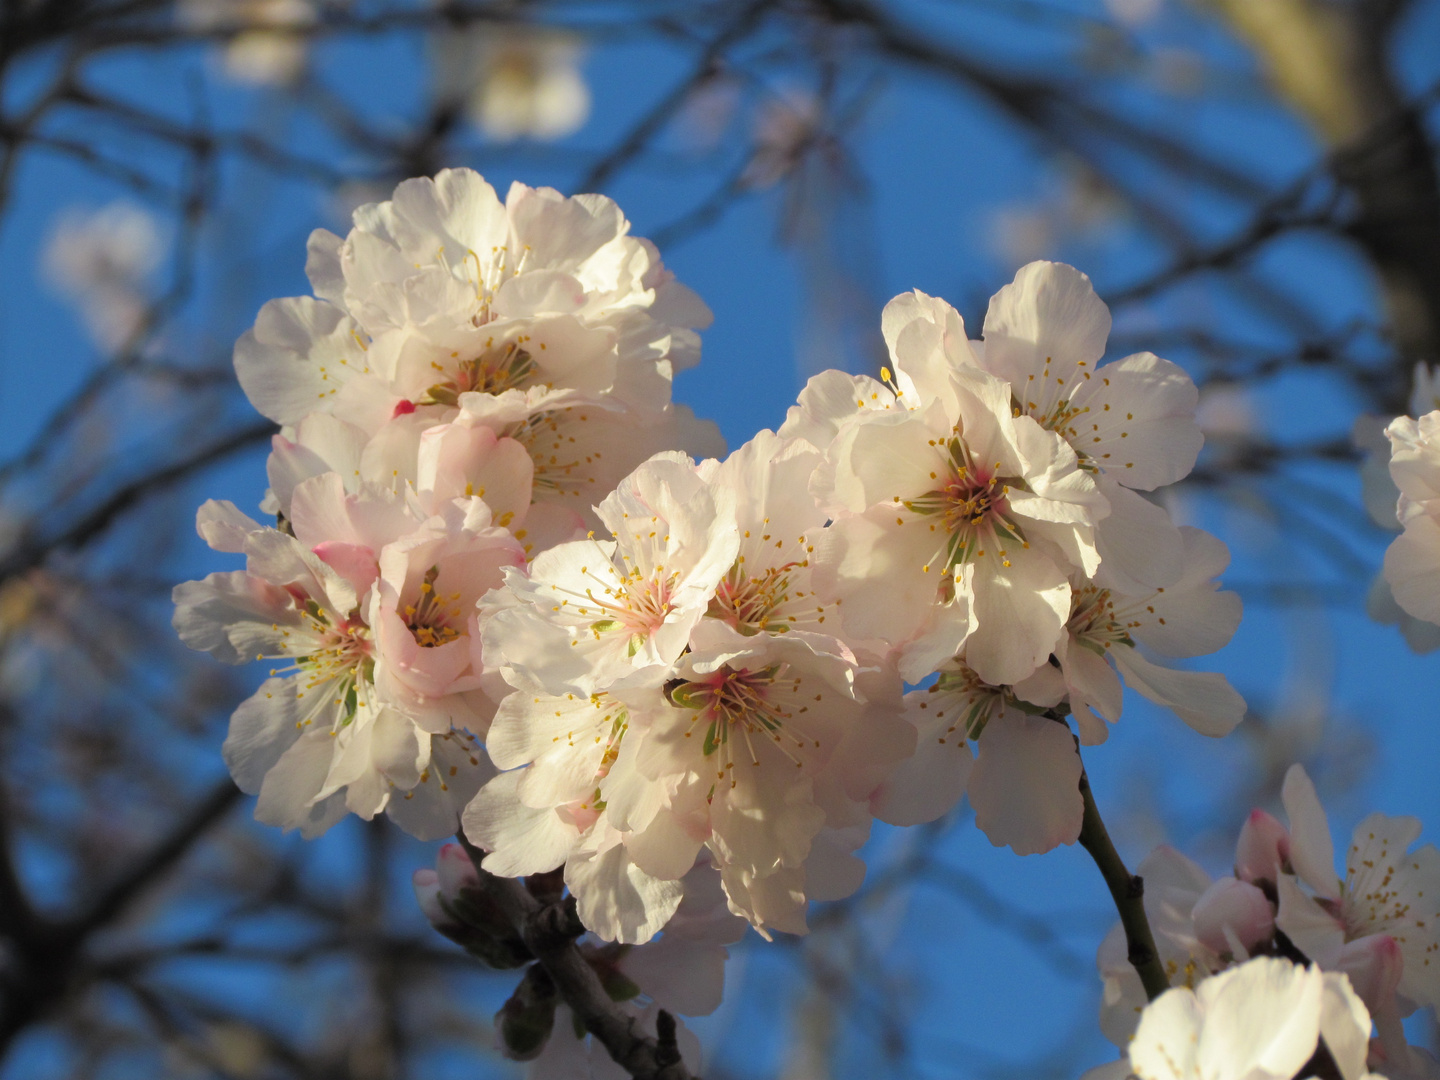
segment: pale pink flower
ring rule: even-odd
[[[734,563],[739,541],[727,489],[707,484],[690,460],[681,454],[660,454],[640,467],[596,509],[614,540],[589,539],[562,544],[538,554],[527,573],[510,571],[504,592],[486,598],[480,609],[486,665],[502,672],[513,686],[555,694],[572,692],[583,696],[618,685],[661,680],[686,646],[690,631],[704,615],[720,581]]]
[[[1109,312],[1084,274],[1065,264],[1041,261],[1028,264],[992,298],[984,325],[984,342],[972,351],[978,366],[1012,385],[1015,407],[1067,441],[1110,505],[1110,514],[1096,522],[1095,542],[1101,558],[1100,582],[1133,593],[1173,583],[1183,571],[1174,527],[1163,509],[1133,492],[1154,490],[1182,479],[1192,468],[1204,439],[1194,418],[1199,394],[1189,375],[1173,363],[1143,352],[1101,366],[1111,322]]]
[[[1358,1080],[1367,1075],[1366,1062],[1371,1023],[1368,1013],[1344,976],[1270,957],[1258,957],[1201,982],[1196,988],[1174,987],[1146,1007],[1128,1049],[1128,1061],[1086,1073],[1086,1080],[1132,1076],[1140,1080],[1294,1080],[1314,1055],[1322,1037],[1344,1080]]]
[[[1169,585],[1132,594],[1092,582],[1072,581],[1072,611],[1054,653],[1083,744],[1097,744],[1109,736],[1105,721],[1118,721],[1122,706],[1122,681],[1149,699],[1170,709],[1199,733],[1215,737],[1227,735],[1245,715],[1245,702],[1221,674],[1176,670],[1151,661],[1137,649],[1137,645],[1169,657],[1190,657],[1214,652],[1225,645],[1238,627],[1242,607],[1236,593],[1218,591],[1218,577],[1230,560],[1227,546],[1209,533],[1187,526],[1177,532],[1185,573]],[[1054,702],[1054,668],[1044,668],[1015,687],[1016,696],[1045,706]]]
[[[1335,870],[1335,854],[1328,822],[1313,785],[1301,766],[1295,765],[1288,771],[1282,793],[1289,822],[1289,863],[1279,880],[1278,925],[1304,954],[1325,968],[1347,967],[1362,994],[1371,986],[1383,990],[1389,979],[1358,974],[1357,965],[1384,966],[1394,963],[1395,955],[1374,938],[1390,938],[1398,951],[1399,976],[1390,993],[1366,1001],[1383,1029],[1392,1011],[1404,1016],[1416,1006],[1440,1007],[1440,852],[1431,844],[1410,852],[1422,829],[1418,819],[1372,813],[1356,826],[1345,859],[1345,877],[1340,879]],[[1362,941],[1371,942],[1358,950],[1351,947]]]
[[[1440,410],[1423,415],[1418,421],[1405,416],[1395,419],[1385,431],[1393,446],[1389,471],[1400,492],[1398,518],[1404,530],[1385,553],[1384,574],[1398,606],[1413,617],[1440,624]]]
[[[815,491],[835,519],[816,558],[821,591],[843,600],[846,632],[860,639],[879,639],[901,650],[901,674],[915,682],[965,646],[968,665],[993,686],[1020,681],[1049,657],[1070,611],[1070,568],[1092,574],[1099,565],[1093,527],[1109,508],[1069,445],[1028,416],[1013,416],[1009,385],[978,370],[958,315],[941,301],[906,294],[887,306],[884,326],[896,366],[888,409],[868,406],[862,396],[851,401],[827,450],[828,469],[816,472]]]

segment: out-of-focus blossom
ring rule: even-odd
[[[770,98],[761,104],[756,115],[752,156],[741,177],[741,185],[758,189],[773,187],[794,173],[818,142],[825,137],[823,126],[824,108],[820,100],[809,93],[796,92]]]
[[[580,67],[584,54],[583,41],[574,34],[540,26],[481,25],[469,30],[443,33],[437,40],[436,71],[441,97],[462,101],[469,116],[485,135],[497,141],[531,138],[544,141],[561,139],[581,129],[589,115],[592,95]]]
[[[1390,474],[1400,492],[1397,516],[1404,530],[1385,553],[1384,574],[1397,604],[1411,616],[1440,624],[1440,411],[1433,411],[1417,419],[1398,417],[1385,429],[1392,446]]]
[[[1165,0],[1105,0],[1105,9],[1116,20],[1127,25],[1138,26],[1150,22],[1160,14]]]
[[[93,212],[73,210],[62,214],[50,236],[43,257],[44,271],[52,287],[66,296],[78,309],[92,337],[101,348],[110,351],[125,345],[142,327],[148,303],[151,279],[163,258],[162,229],[153,214],[129,202],[117,202]]]
[[[181,0],[177,13],[183,23],[199,31],[234,29],[235,33],[226,40],[222,53],[225,72],[239,82],[261,85],[283,85],[291,83],[303,72],[307,57],[309,28],[317,21],[318,13],[314,0]]]
[[[1366,1009],[1344,976],[1270,957],[1258,957],[1201,982],[1196,988],[1174,987],[1146,1007],[1128,1049],[1128,1060],[1088,1072],[1084,1080],[1259,1080],[1295,1080],[1310,1075],[1302,1069],[1315,1055],[1322,1039],[1343,1080],[1384,1080],[1366,1070],[1371,1021]]]

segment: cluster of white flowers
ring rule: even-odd
[[[269,302],[235,350],[240,382],[256,407],[277,423],[262,527],[228,503],[202,507],[198,529],[213,548],[246,555],[246,568],[177,587],[175,625],[186,642],[227,661],[284,660],[233,717],[225,758],[263,821],[317,835],[349,811],[368,818],[382,811],[421,839],[463,831],[498,876],[562,875],[584,924],[606,943],[680,948],[679,915],[702,889],[761,931],[805,932],[808,901],[848,896],[864,878],[857,851],[875,818],[901,825],[939,818],[966,792],[989,839],[1028,854],[1077,840],[1083,812],[1077,743],[1099,744],[1122,710],[1122,680],[1209,737],[1229,733],[1246,707],[1222,676],[1168,667],[1150,657],[1191,658],[1223,647],[1239,624],[1239,599],[1217,589],[1229,553],[1215,536],[1176,524],[1147,493],[1184,478],[1200,450],[1196,387],[1180,368],[1145,352],[1102,366],[1111,318],[1083,273],[1056,263],[1032,263],[994,297],[978,342],[947,303],[917,292],[891,301],[881,324],[892,362],[879,380],[829,370],[811,380],[778,432],[764,431],[722,460],[717,431],[671,401],[672,373],[695,361],[709,313],[607,199],[515,185],[504,202],[472,171],[401,183],[390,201],[360,207],[347,238],[316,231],[306,267],[316,295]],[[539,975],[523,984],[515,1016],[531,1017],[545,990]],[[444,874],[418,884],[432,909]]]
[[[1408,1044],[1400,1021],[1418,1008],[1440,1008],[1440,853],[1432,844],[1410,851],[1422,828],[1416,818],[1371,814],[1356,826],[1346,855],[1344,877],[1337,876],[1331,832],[1313,785],[1302,767],[1294,764],[1285,777],[1283,799],[1288,825],[1257,808],[1240,829],[1233,875],[1212,881],[1203,869],[1171,847],[1157,848],[1137,869],[1145,883],[1145,906],[1170,983],[1197,991],[1203,1000],[1222,993],[1244,961],[1263,954],[1304,957],[1332,979],[1345,976],[1345,987],[1361,1001],[1369,1066],[1392,1078],[1440,1078],[1440,1067],[1424,1052]],[[1145,997],[1137,974],[1127,961],[1124,933],[1117,924],[1099,949],[1098,962],[1105,985],[1101,1029],[1122,1050],[1129,1046],[1132,1063],[1145,1031]],[[1198,1073],[1207,1077],[1251,1075],[1242,1070]],[[1292,1077],[1296,1068],[1264,1074]],[[1235,978],[1237,986],[1261,975]],[[1370,1041],[1372,1019],[1377,1037]]]
[[[310,239],[307,268],[316,296],[270,301],[236,347],[236,372],[256,408],[282,426],[268,463],[270,490],[263,508],[277,516],[278,528],[258,525],[229,504],[207,503],[198,516],[200,533],[215,549],[245,554],[247,568],[179,586],[175,624],[185,642],[235,664],[262,657],[284,662],[234,716],[224,754],[240,787],[259,796],[259,819],[315,836],[349,811],[368,818],[383,809],[413,834],[430,840],[454,833],[461,810],[490,773],[478,742],[507,687],[481,662],[476,603],[533,552],[584,533],[594,503],[657,448],[680,446],[702,453],[719,445],[718,433],[669,401],[672,371],[694,362],[709,311],[663,267],[652,245],[628,235],[628,223],[612,201],[514,185],[504,203],[476,173],[459,169],[400,185],[392,201],[360,207],[348,238],[317,230]]]
[[[1197,989],[1173,987],[1145,1009],[1125,1059],[1087,1072],[1083,1080],[1310,1080],[1319,1076],[1338,1076],[1343,1080],[1386,1080],[1365,1067],[1372,1020],[1345,977],[1282,959],[1260,956],[1201,983]]]

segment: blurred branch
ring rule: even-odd
[[[114,521],[150,495],[189,477],[238,451],[260,444],[275,431],[274,425],[267,421],[247,426],[171,465],[161,468],[119,487],[108,497],[66,526],[46,534],[37,535],[30,529],[24,529],[0,561],[0,583],[41,565],[53,552],[83,545],[105,531]]]
[[[729,23],[705,47],[690,74],[657,102],[608,154],[595,164],[579,185],[579,190],[588,192],[597,191],[626,164],[640,154],[686,102],[697,87],[714,74],[726,50],[754,31],[774,0],[748,0]]]

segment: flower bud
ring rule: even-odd
[[[498,969],[516,968],[534,958],[503,913],[480,887],[480,878],[468,854],[460,844],[443,845],[437,860],[437,869],[418,869],[411,878],[418,904],[435,930],[459,944],[488,966]]]
[[[1252,954],[1256,946],[1270,938],[1274,931],[1274,908],[1259,887],[1231,876],[1213,882],[1197,900],[1192,913],[1193,924],[1197,940],[1217,954],[1234,954],[1239,947]]]
[[[554,983],[539,963],[530,965],[515,991],[494,1017],[502,1053],[513,1060],[524,1061],[533,1060],[542,1052],[554,1026],[557,995]]]
[[[1239,880],[1255,884],[1262,882],[1277,883],[1282,867],[1289,861],[1290,839],[1287,829],[1274,817],[1261,809],[1254,809],[1242,828],[1236,846],[1235,875]]]

